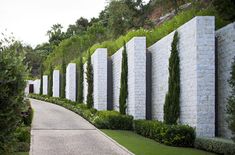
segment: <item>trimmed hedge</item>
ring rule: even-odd
[[[195,138],[195,132],[193,128],[189,126],[185,125],[167,125],[163,123],[158,121],[140,120],[135,120],[134,123],[134,131],[139,134],[148,138],[153,139],[158,142],[168,145],[173,146],[178,146],[183,147],[181,146],[191,147],[193,146]]]
[[[70,101],[70,100],[53,97],[45,96],[47,95],[42,95],[30,94],[29,97],[36,99],[45,101],[53,103],[64,107],[78,114],[88,121],[94,125],[98,128],[107,129],[126,130],[131,130],[132,128],[133,117],[128,115],[123,115],[118,112],[114,111],[96,111],[98,110],[92,108],[88,109],[88,107],[84,104],[79,104],[76,102]]]
[[[213,152],[219,154],[230,155],[234,155],[235,153],[235,143],[231,142],[233,141],[223,139],[215,138],[196,138],[194,146],[195,148],[205,150],[211,152]]]

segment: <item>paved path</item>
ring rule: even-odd
[[[32,125],[31,136],[31,143],[30,154],[33,155],[127,155],[132,154],[124,148],[105,135],[84,119],[78,115],[60,106],[53,104],[41,101],[31,99],[31,104],[34,110],[34,116]]]

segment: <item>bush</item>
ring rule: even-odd
[[[30,148],[30,127],[21,126],[17,128],[14,134],[16,141],[16,143],[14,147],[14,151],[17,152],[28,152]]]
[[[235,143],[231,142],[233,141],[223,139],[215,138],[196,138],[194,146],[196,147],[194,148],[205,150],[211,152],[217,153],[219,154],[230,155],[234,155],[235,153]]]
[[[98,128],[104,129],[108,129],[125,130],[132,130],[132,127],[133,117],[128,115],[123,115],[116,111],[98,111],[95,116],[93,121],[92,121],[94,125]]]
[[[28,109],[24,112],[22,112],[23,117],[22,121],[23,119],[23,123],[27,126],[30,126],[32,122],[33,116],[33,111],[31,107],[30,102],[31,101],[27,100],[25,101],[27,106],[26,109]]]
[[[195,132],[193,128],[189,126],[185,125],[167,125],[161,122],[157,121],[139,120],[135,120],[134,123],[134,131],[139,134],[148,138],[154,139],[156,141],[167,145],[174,146],[184,146],[189,147],[193,146],[195,138]]]

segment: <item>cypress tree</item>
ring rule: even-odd
[[[77,80],[78,86],[77,97],[77,101],[78,103],[82,103],[83,101],[83,74],[84,70],[83,69],[83,65],[82,56],[80,56],[79,64],[78,65],[78,70],[79,68],[78,73],[78,82]]]
[[[43,93],[43,64],[41,64],[40,67],[40,79],[41,77],[40,84],[40,95],[44,94]]]
[[[128,94],[128,78],[127,80],[128,76],[128,63],[127,65],[128,61],[127,56],[126,45],[124,41],[124,50],[122,52],[122,67],[121,76],[120,87],[119,104],[119,110],[121,114],[126,114],[126,109],[127,107],[126,102]]]
[[[227,110],[228,118],[227,120],[229,128],[232,132],[233,136],[232,138],[234,142],[235,140],[235,58],[234,56],[234,61],[232,65],[231,77],[230,76],[229,82],[228,80],[231,89],[230,96],[228,98]]]
[[[178,48],[178,40],[179,42],[178,32],[176,31],[174,35],[173,40],[171,46],[171,54],[169,60],[169,66],[168,71],[169,69],[168,88],[168,93],[166,94],[164,108],[164,122],[167,124],[177,124],[177,120],[179,119],[180,103],[180,69],[179,64],[180,64]]]
[[[53,80],[53,69],[51,64],[49,70],[48,83],[48,96],[52,96],[52,92]]]
[[[88,85],[88,89],[87,100],[87,106],[88,108],[92,108],[93,106],[93,68],[91,62],[91,58],[90,51],[88,51],[88,56],[87,67],[86,76],[88,77],[86,77]]]
[[[61,81],[60,95],[61,98],[65,98],[65,94],[66,80],[66,64],[64,58],[64,53],[63,55],[61,69],[61,76],[60,80],[61,78],[60,83]]]

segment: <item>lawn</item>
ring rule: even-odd
[[[135,133],[131,131],[111,130],[100,130],[110,137],[126,148],[132,152],[137,155],[215,155],[212,153],[207,152],[200,150],[199,150],[192,148],[172,147],[161,144],[153,140],[146,138]]]

